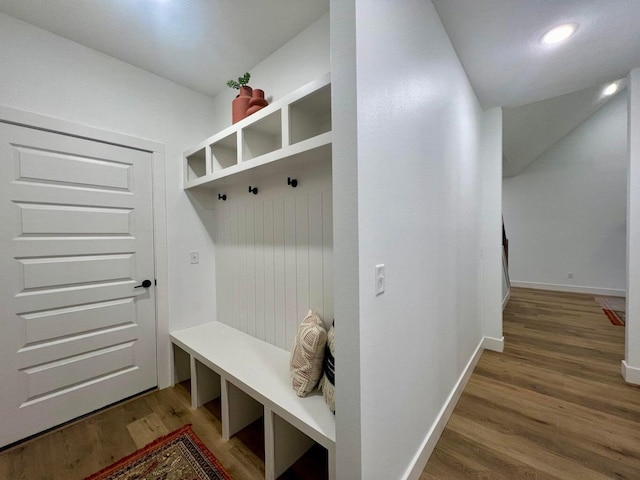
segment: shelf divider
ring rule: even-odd
[[[244,119],[210,137],[184,153],[183,184],[185,189],[200,187],[216,188],[222,185],[227,185],[241,181],[242,173],[250,170],[254,173],[271,171],[278,167],[268,165],[275,162],[284,163],[280,167],[291,165],[291,161],[297,162],[314,161],[331,157],[331,98],[330,73],[302,87]]]

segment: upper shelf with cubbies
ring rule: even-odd
[[[288,95],[207,139],[184,153],[184,189],[200,186],[216,187],[240,180],[239,175],[246,172],[260,172],[275,169],[285,168],[290,164],[331,157],[331,92],[330,73],[302,87]]]

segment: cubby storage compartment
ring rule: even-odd
[[[180,383],[190,379],[191,378],[191,374],[190,355],[182,349],[172,343],[173,347],[174,369],[174,378],[176,383]]]
[[[282,148],[282,121],[281,110],[278,110],[260,119],[242,129],[243,139],[243,161],[249,160]]]
[[[248,427],[255,430],[256,422],[263,423],[263,430],[258,423],[258,431],[264,437],[264,447],[258,452],[258,456],[264,453],[265,477],[270,480],[276,479],[292,466],[304,455],[309,459],[318,458],[323,465],[315,469],[325,478],[336,480],[335,469],[335,417],[328,408],[321,394],[315,392],[304,398],[298,397],[291,385],[289,352],[227,325],[213,321],[170,333],[170,338],[175,348],[176,371],[185,369],[186,362],[183,352],[189,355],[191,379],[191,406],[195,409],[220,397],[221,436],[225,442]],[[318,478],[306,474],[296,478]]]
[[[187,180],[192,181],[205,176],[207,174],[206,167],[206,150],[203,148],[191,154],[186,157],[186,173]]]
[[[211,144],[210,149],[211,147],[212,166],[214,172],[219,171],[237,164],[237,132],[232,132],[231,134]]]
[[[292,145],[327,132],[331,131],[331,85],[329,84],[323,87],[293,103],[289,107],[290,142]]]
[[[251,182],[262,174],[268,174],[276,170],[284,170],[305,163],[321,161],[331,157],[331,96],[330,73],[303,86],[260,110],[210,137],[186,152],[183,158],[185,163],[183,181],[185,189],[204,187],[217,189],[223,186]]]

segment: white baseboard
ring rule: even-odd
[[[501,353],[504,351],[504,336],[498,339],[496,338],[484,336],[482,340],[481,345],[483,349],[489,350]]]
[[[498,339],[487,337],[483,337],[477,347],[458,380],[454,388],[447,399],[431,429],[427,434],[421,446],[404,475],[401,480],[418,480],[422,473],[453,411],[484,349],[488,349],[502,352],[504,343],[504,337]]]
[[[532,282],[526,282],[511,280],[511,287],[529,288],[534,289],[558,291],[576,293],[581,293],[598,295],[626,297],[626,290],[593,287],[557,284],[551,284]]]
[[[626,360],[622,360],[621,365],[621,372],[624,379],[627,383],[636,385],[640,385],[640,368],[632,367],[627,364]]]

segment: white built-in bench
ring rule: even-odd
[[[288,352],[219,322],[212,322],[171,333],[171,341],[190,356],[192,408],[196,408],[217,397],[221,397],[222,435],[225,440],[264,415],[265,441],[265,476],[267,480],[274,480],[285,471],[316,442],[328,450],[329,480],[335,480],[335,418],[319,392],[304,398],[297,397],[291,385]]]

